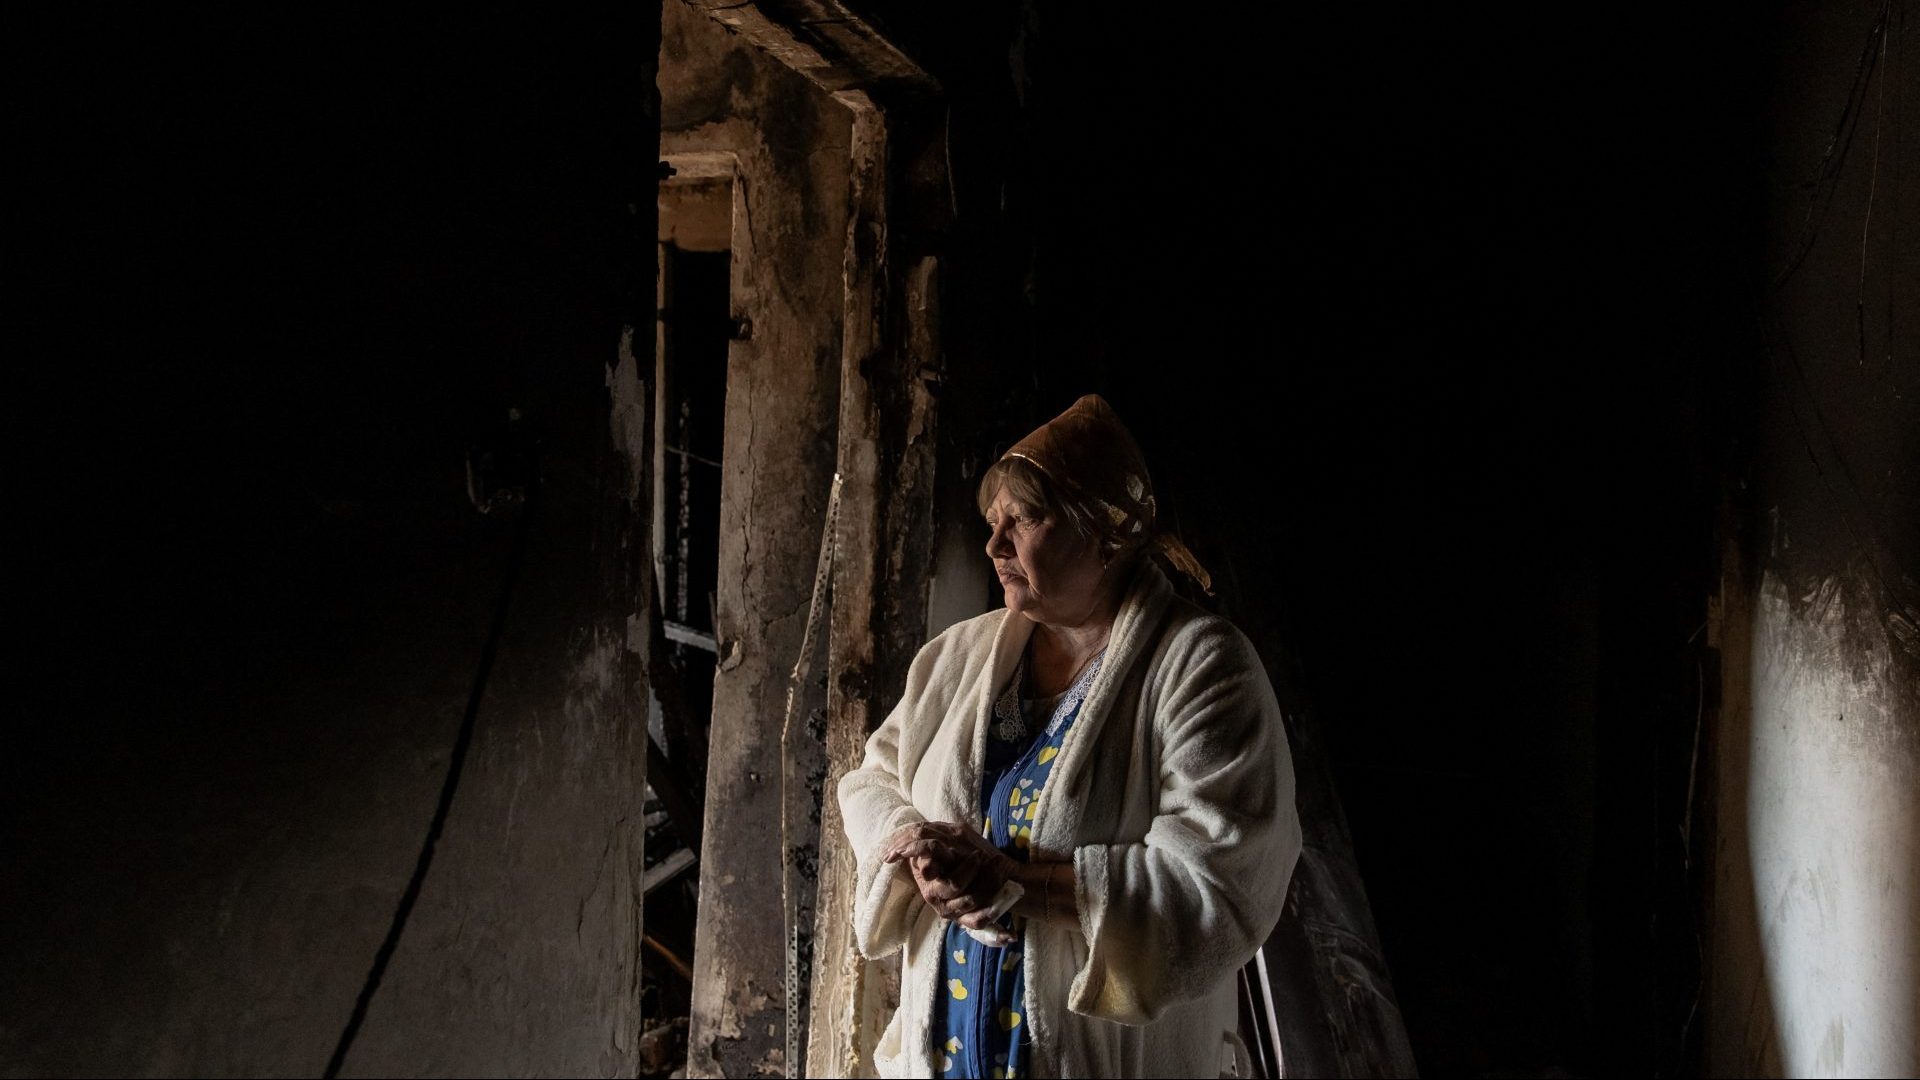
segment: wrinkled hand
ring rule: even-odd
[[[988,840],[970,827],[950,822],[925,822],[906,826],[889,837],[884,862],[907,861],[923,901],[940,916],[958,921],[964,928],[981,929],[989,923],[988,910],[996,893],[1017,868],[1017,862],[997,849]]]

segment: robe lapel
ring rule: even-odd
[[[1087,809],[1079,800],[1055,793],[1073,791],[1083,785],[1085,772],[1094,757],[1093,752],[1129,670],[1135,666],[1152,643],[1172,592],[1163,572],[1149,559],[1143,559],[1118,613],[1103,662],[1079,714],[1064,741],[1058,760],[1037,805],[1030,843],[1035,857],[1043,859],[1071,859],[1073,848],[1079,845]]]
[[[999,692],[1014,671],[1032,633],[1034,623],[1007,611],[994,635],[991,656],[971,685],[964,687],[946,721],[960,725],[949,745],[958,766],[944,770],[937,820],[972,822],[980,819],[980,788],[988,732],[992,719],[992,709]]]

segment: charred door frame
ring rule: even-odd
[[[892,707],[926,624],[935,447],[933,385],[942,370],[937,331],[940,234],[949,202],[938,85],[867,21],[834,0],[753,3],[686,1],[829,93],[852,114],[849,210],[846,226],[836,469],[843,481],[835,544],[827,666],[826,773],[819,838],[819,870],[805,1072],[814,1075],[871,1075],[870,1050],[890,1003],[885,977],[872,977],[852,947],[850,922],[853,858],[844,841],[834,789],[840,776],[859,762],[866,737]]]

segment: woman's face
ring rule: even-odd
[[[1036,520],[1034,510],[1021,504],[1002,489],[989,506],[985,516],[991,532],[985,549],[1004,589],[1007,607],[1045,625],[1078,626],[1094,615],[1101,601],[1106,568],[1099,557],[1097,545],[1063,520]]]

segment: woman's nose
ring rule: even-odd
[[[1011,544],[1004,524],[992,527],[985,548],[985,553],[991,558],[1003,558],[1012,556]]]

